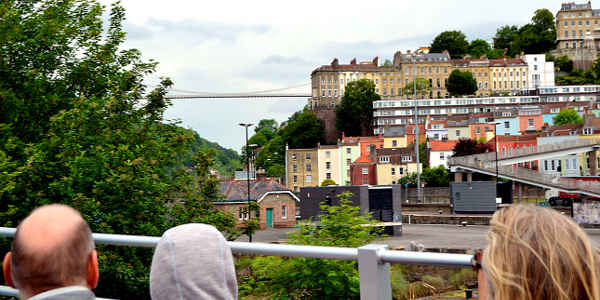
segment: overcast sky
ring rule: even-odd
[[[354,56],[361,62],[379,56],[381,62],[392,57],[395,51],[427,46],[438,33],[447,30],[462,30],[470,40],[478,38],[491,39],[500,25],[522,25],[529,22],[536,9],[547,8],[556,14],[563,0],[507,0],[503,1],[459,0],[385,1],[376,2],[362,1],[261,1],[121,0],[127,11],[125,29],[128,33],[125,47],[140,49],[146,58],[151,58],[160,62],[157,75],[149,79],[151,83],[159,82],[159,76],[170,76],[178,90],[206,92],[241,92],[280,88],[310,83],[311,70],[336,58],[347,64]],[[257,122],[261,119],[272,118],[280,122],[305,105],[308,99],[250,100],[177,100],[167,113],[168,119],[179,119],[184,127],[192,128],[205,138],[238,151],[245,141],[244,129],[236,125],[241,122]],[[310,85],[289,92],[310,92]],[[100,0],[107,5],[113,0]]]

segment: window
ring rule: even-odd
[[[298,178],[297,175],[294,175],[293,178],[293,183],[297,183],[298,182]]]
[[[456,136],[459,137],[460,137],[460,130],[456,130]]]
[[[305,157],[306,157],[306,160],[310,160],[311,158],[311,154],[309,153],[307,153]]]
[[[505,129],[509,129],[510,127],[510,123],[507,121],[505,121],[504,124]]]
[[[306,175],[305,183],[312,183],[312,176],[310,175]]]
[[[346,152],[347,154],[351,154],[351,148],[346,148]]]
[[[583,130],[583,134],[586,135],[591,135],[593,131],[593,129],[588,127],[589,128],[584,128]]]
[[[403,175],[403,168],[399,168],[399,175]]]
[[[330,158],[331,156],[331,152],[330,151],[326,151],[325,154],[326,154],[326,158]]]
[[[293,153],[292,156],[292,160],[294,160],[294,162],[297,158],[297,157],[296,153]]]
[[[326,169],[331,169],[331,162],[326,162]]]
[[[351,163],[351,159],[347,159],[346,162],[347,165],[350,165]]]
[[[412,161],[412,157],[410,156],[402,156],[402,162],[408,162]]]
[[[481,134],[481,128],[480,127],[476,127],[476,134]]]
[[[445,159],[444,153],[442,152],[440,152],[440,158],[438,159],[443,160]]]
[[[297,165],[293,165],[293,171],[294,173],[297,172]]]
[[[391,175],[394,176],[395,174],[395,168],[391,168]]]
[[[529,128],[534,127],[534,119],[528,119],[528,126],[531,127]]]
[[[368,184],[368,178],[363,178],[362,183],[362,184],[366,184],[364,185]]]
[[[283,219],[287,218],[287,209],[286,205],[282,205],[281,210],[281,218]]]
[[[392,140],[392,147],[397,147],[397,140]]]
[[[331,179],[331,173],[326,173],[326,179]]]
[[[364,175],[368,175],[368,168],[362,168],[362,174]]]
[[[311,172],[312,171],[311,164],[306,164],[306,170],[307,172]]]
[[[544,170],[546,170],[547,172],[548,168],[548,161],[546,160],[544,160]]]

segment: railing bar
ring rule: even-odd
[[[260,243],[229,242],[232,252],[238,254],[248,254],[274,256],[319,258],[343,260],[357,260],[358,252],[356,248],[331,247],[317,246],[289,245],[284,245]]]
[[[472,266],[471,261],[473,255],[461,254],[439,253],[404,251],[388,251],[390,250],[380,252],[380,259],[384,262],[395,264],[408,264],[425,265],[436,266],[459,267],[468,267]]]
[[[0,285],[0,296],[6,296],[15,297],[19,297],[19,293],[18,290],[8,286]],[[102,300],[112,300],[114,299],[108,298],[99,298],[97,297],[93,299]]]

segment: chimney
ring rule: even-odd
[[[357,63],[356,58],[353,58],[350,62],[351,65],[356,65]]]
[[[339,65],[339,62],[337,58],[334,58],[334,59],[331,64],[331,66],[336,67]]]
[[[407,50],[407,54],[410,55],[411,54],[411,50]]]
[[[372,61],[375,66],[378,66],[378,62],[379,58],[377,55],[373,60],[374,61]]]

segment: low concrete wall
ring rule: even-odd
[[[422,193],[422,202],[417,202],[417,189],[414,187],[409,187],[408,189],[404,189],[402,196],[403,204],[407,204],[407,198],[409,203],[445,203],[450,204],[450,192],[449,187],[426,187],[421,189]],[[408,192],[408,199],[407,197],[407,191]]]
[[[450,204],[426,204],[428,203],[423,204],[407,203],[409,204],[404,203],[402,206],[402,210],[404,214],[410,214],[410,212],[428,212],[434,214],[438,214],[440,210],[441,210],[443,214],[450,214],[451,210]]]
[[[403,217],[403,223],[408,224],[454,224],[458,225],[466,221],[468,225],[489,225],[491,219],[491,215],[479,216],[459,216],[437,215],[418,215],[405,214]]]

